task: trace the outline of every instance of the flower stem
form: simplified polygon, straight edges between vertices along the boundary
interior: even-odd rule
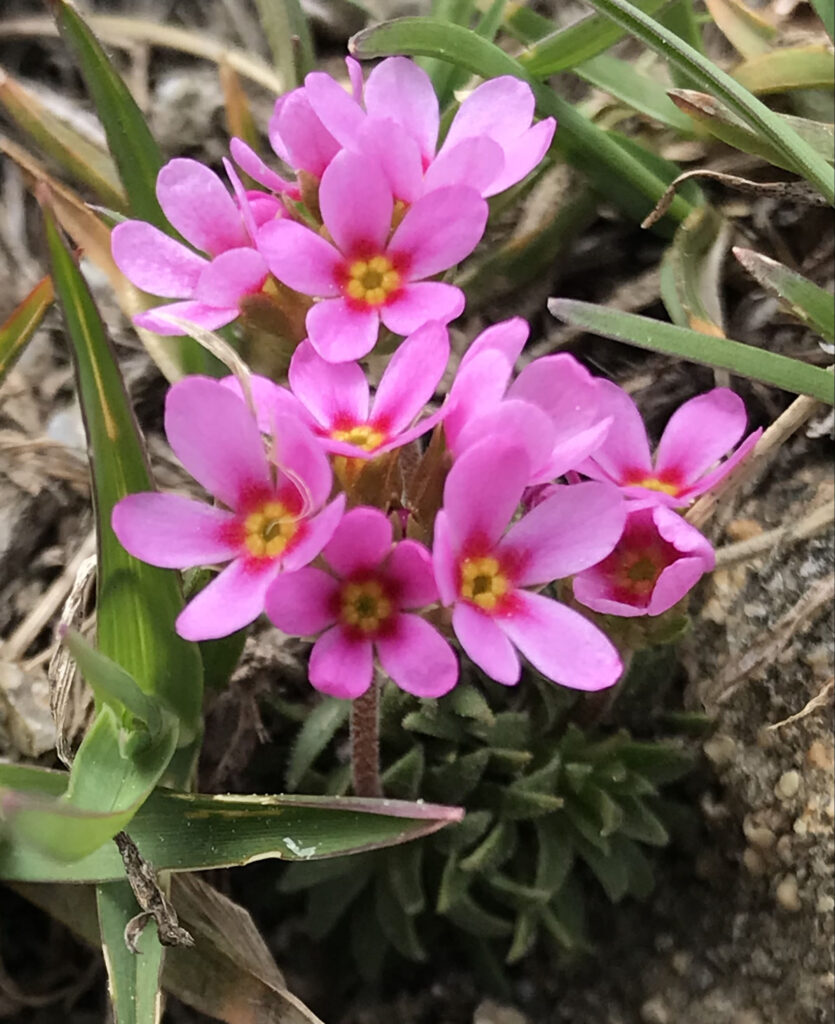
[[[375,676],[367,692],[353,701],[350,721],[352,784],[355,795],[365,797],[381,797],[383,793],[379,770],[379,685]]]

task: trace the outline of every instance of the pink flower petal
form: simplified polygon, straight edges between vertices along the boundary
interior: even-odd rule
[[[378,162],[394,197],[410,205],[418,198],[423,189],[423,171],[420,152],[417,143],[405,129],[391,120],[379,120],[367,118],[359,135],[358,150]]]
[[[512,364],[500,350],[483,349],[473,358],[462,362],[451,387],[445,406],[444,431],[450,451],[459,452],[464,450],[459,439],[470,421],[494,410],[502,400],[512,373]]]
[[[651,616],[657,616],[667,611],[682,600],[708,570],[703,559],[696,557],[683,557],[662,570],[654,587],[645,613]]]
[[[699,478],[697,482],[684,490],[679,497],[679,505],[683,498],[689,500],[712,489],[745,459],[752,452],[763,433],[762,428],[758,428],[743,441],[735,452],[712,471]]]
[[[168,392],[165,405],[165,431],[172,449],[185,468],[202,486],[229,507],[235,509],[252,494],[262,494],[270,490],[271,481],[260,433],[256,422],[244,402],[218,381],[198,376],[188,376],[175,383]]]
[[[572,582],[574,599],[594,611],[604,614],[614,615],[624,618],[638,617],[647,614],[647,601],[631,604],[616,598],[613,593],[612,583],[608,574],[596,566],[590,568],[575,576]]]
[[[444,372],[449,356],[449,338],[447,329],[439,322],[428,322],[408,337],[394,353],[381,379],[375,395],[370,417],[371,423],[384,425],[388,434],[397,434],[410,424],[433,395]]]
[[[490,183],[488,188],[482,192],[485,198],[498,194],[525,178],[541,161],[550,146],[557,125],[553,118],[547,118],[527,130],[511,143],[504,146],[504,164],[501,171]]]
[[[220,178],[209,168],[193,159],[177,158],[168,162],[159,173],[156,187],[157,197],[168,220],[189,242],[199,249],[214,256],[229,249],[246,246],[248,241],[240,213]]]
[[[315,427],[315,421],[298,398],[285,388],[275,384],[272,380],[257,374],[251,374],[249,381],[250,389],[257,416],[258,428],[263,433],[274,437],[276,429],[276,418],[280,416],[289,416],[298,418],[307,426],[311,428]],[[244,401],[244,393],[236,376],[229,376],[221,379],[221,383]]]
[[[434,575],[442,605],[449,605],[455,602],[457,598],[457,562],[453,551],[447,514],[443,509],[436,514],[432,554]]]
[[[623,483],[630,474],[652,476],[653,472],[648,440],[643,421],[635,403],[622,388],[607,380],[598,379],[597,384],[600,391],[600,407],[606,416],[611,416],[613,421],[605,440],[591,458],[607,477],[617,483]]]
[[[227,561],[237,554],[240,545],[230,540],[229,528],[235,518],[230,512],[174,494],[145,492],[129,495],[118,502],[112,512],[111,525],[121,545],[133,556],[150,564],[166,568],[187,568]]]
[[[397,544],[392,551],[384,567],[385,576],[394,589],[398,607],[410,609],[423,608],[438,601],[438,591],[433,572],[432,556],[422,544],[412,540],[404,540]]]
[[[360,365],[354,362],[335,363],[327,362],[315,350],[309,341],[305,340],[296,349],[291,360],[288,377],[293,392],[322,427],[330,430],[337,426],[341,429],[366,422],[368,418],[369,388],[365,374]]]
[[[324,558],[340,577],[349,577],[359,572],[375,570],[390,552],[392,543],[392,527],[387,517],[380,511],[370,507],[361,506],[347,511],[323,552]]]
[[[498,351],[505,357],[511,369],[515,364],[523,349],[530,332],[529,324],[521,317],[513,317],[485,329],[475,338],[463,356],[459,368],[459,372],[477,356],[486,351]]]
[[[518,613],[501,619],[500,624],[502,630],[532,665],[545,676],[564,686],[587,691],[594,691],[613,685],[621,675],[623,667],[618,652],[602,631],[576,611],[544,596],[518,590],[515,595],[521,605]]]
[[[446,324],[455,319],[463,312],[465,301],[464,293],[455,286],[440,282],[423,282],[410,284],[400,289],[388,303],[381,308],[380,315],[384,325],[397,334],[404,335],[411,334],[428,321],[433,320]]]
[[[478,191],[483,197],[492,193],[488,187],[501,173],[505,158],[501,147],[495,142],[484,135],[463,140],[441,153],[429,166],[424,177],[423,192],[428,193],[436,189],[453,185],[466,185]]]
[[[263,612],[266,592],[270,584],[278,572],[277,560],[237,558],[229,565],[187,604],[176,620],[176,631],[186,640],[197,641],[224,637],[250,624]]]
[[[310,512],[320,509],[331,492],[333,479],[329,461],[318,439],[306,425],[294,416],[276,414],[274,420],[274,439],[272,447],[272,458],[277,470],[277,490],[289,485],[303,498],[303,506]]]
[[[197,300],[216,307],[228,307],[237,306],[243,297],[260,291],[269,273],[265,260],[255,249],[247,247],[229,250],[214,259],[202,272],[194,295]]]
[[[207,261],[150,224],[139,221],[126,221],[115,226],[111,236],[111,246],[113,258],[120,271],[137,287],[152,294],[165,298],[180,298],[192,296],[201,273],[207,265]]]
[[[356,640],[346,635],[340,626],[334,626],[320,637],[311,651],[308,671],[310,682],[315,689],[331,696],[343,699],[354,699],[366,692],[371,684],[373,669],[373,648],[370,640]]]
[[[363,73],[361,64],[354,58],[349,56],[344,59],[353,97],[358,104],[361,104],[363,100]]]
[[[430,277],[458,263],[471,253],[481,238],[486,224],[488,210],[487,205],[475,189],[457,185],[438,189],[420,198],[409,210],[395,232],[389,244],[389,254],[399,258],[407,268],[408,280],[415,281]]]
[[[344,299],[329,299],[317,303],[309,310],[306,319],[309,341],[320,356],[329,362],[343,362],[357,360],[368,354],[376,343],[379,331],[379,314],[374,308],[358,309]]]
[[[513,76],[500,76],[484,83],[478,87],[464,100],[454,118],[441,151],[446,150],[463,139],[481,135],[485,135],[496,141],[505,149],[513,145],[532,122],[535,104],[533,94],[529,86]]]
[[[377,639],[376,648],[381,667],[401,689],[418,697],[427,698],[436,698],[448,693],[455,685],[458,679],[458,660],[449,644],[434,627],[417,615],[399,614],[394,631]]]
[[[617,487],[609,483],[587,482],[574,485],[554,487],[546,498],[510,528],[498,550],[512,554],[511,563],[520,565],[520,575],[513,581],[519,586],[540,585],[572,575],[597,563],[611,553],[623,533],[626,516],[626,505]]]
[[[305,170],[319,179],[330,162],[341,148],[340,144],[326,128],[314,111],[306,89],[297,89],[278,101],[268,127],[269,138],[276,153],[296,170]]]
[[[743,435],[747,419],[745,405],[740,397],[728,388],[716,388],[686,402],[673,414],[664,431],[656,451],[655,468],[659,475],[674,474],[682,484],[691,484],[713,467],[719,459],[730,451]]]
[[[512,645],[496,621],[486,613],[464,602],[460,602],[454,607],[452,623],[455,633],[463,649],[470,659],[491,678],[504,685],[517,685],[521,674],[521,667],[519,659]]]
[[[520,400],[504,400],[487,411],[468,420],[450,446],[456,457],[487,436],[506,440],[515,444],[525,451],[530,469],[528,484],[538,480],[542,469],[548,465],[554,446],[554,432],[552,422],[548,416],[536,406]]]
[[[383,249],[390,230],[393,210],[393,199],[387,182],[377,163],[364,155],[344,150],[334,158],[322,176],[319,192],[319,203],[324,223],[338,248],[351,260],[379,254]]]
[[[301,528],[301,538],[294,541],[282,559],[282,568],[288,572],[297,570],[305,566],[318,556],[332,537],[343,515],[345,506],[345,494],[339,494],[336,498],[323,508],[319,514],[304,521]]]
[[[439,124],[438,100],[428,74],[411,60],[403,57],[392,57],[383,61],[370,73],[365,88],[365,104],[368,114],[375,118],[390,119],[396,122],[409,132],[418,143],[422,157],[426,163],[434,157]]]
[[[150,309],[133,317],[133,323],[137,326],[164,336],[179,336],[184,334],[184,330],[166,318],[173,317],[210,330],[215,330],[230,323],[239,316],[238,306],[228,307],[214,307],[202,302],[187,300],[182,302],[176,302]]]
[[[452,546],[458,552],[472,543],[483,549],[477,554],[486,554],[497,542],[508,525],[519,503],[530,473],[529,462],[523,449],[517,445],[491,437],[468,449],[457,459],[447,477],[444,489],[444,503]]]
[[[702,533],[680,516],[668,509],[660,507],[653,509],[652,516],[653,522],[661,537],[683,554],[691,554],[701,559],[704,563],[705,571],[711,571],[715,565],[715,553],[712,546]]]
[[[522,370],[508,390],[508,397],[523,399],[537,405],[550,415],[558,432],[558,437],[585,429],[603,417],[599,411],[601,404],[599,382],[572,356],[566,353],[537,358]]]
[[[240,168],[255,181],[269,189],[280,194],[294,193],[296,189],[295,184],[283,178],[271,169],[267,165],[254,150],[241,139],[233,137],[230,141],[230,151],[233,158]]]
[[[266,594],[265,610],[273,625],[286,634],[293,636],[311,636],[317,634],[335,622],[335,604],[340,586],[333,577],[317,568],[306,567],[294,572],[283,572],[276,577]]]
[[[316,115],[329,133],[342,146],[354,145],[365,119],[365,115],[358,102],[329,75],[323,72],[311,72],[305,78],[304,93]]]
[[[400,432],[391,440],[375,449],[375,454],[381,454],[399,447],[406,446],[432,429],[445,419],[446,407],[441,407],[418,422],[412,427]]]
[[[330,243],[310,229],[300,224],[287,220],[277,220],[266,223],[258,232],[257,244],[271,271],[278,279],[293,289],[312,296],[334,297],[340,294],[339,276],[344,262],[341,256]]]

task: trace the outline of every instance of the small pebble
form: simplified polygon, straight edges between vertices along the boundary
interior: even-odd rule
[[[765,864],[761,855],[757,850],[751,847],[747,847],[744,852],[743,857],[743,863],[749,873],[755,876],[761,876],[765,874],[766,870]]]
[[[704,742],[703,749],[706,756],[714,765],[720,766],[728,764],[733,761],[736,755],[737,744],[734,739],[726,735],[720,734],[716,734]]]
[[[692,966],[692,955],[685,951],[676,951],[671,958],[672,966],[676,973],[682,977],[686,975]]]
[[[824,989],[829,992],[835,992],[835,973],[831,972],[824,972],[819,979],[821,984]]]
[[[795,770],[790,770],[782,774],[775,787],[775,795],[781,800],[789,800],[796,796],[800,787],[801,778],[799,773]]]
[[[835,900],[831,895],[823,894],[818,899],[816,905],[817,912],[821,914],[831,914],[835,909]]]
[[[785,910],[789,912],[796,912],[800,910],[802,905],[800,900],[796,878],[792,875],[786,875],[778,885],[775,894],[778,904]]]
[[[778,840],[776,846],[776,851],[777,855],[782,862],[786,864],[792,863],[794,859],[791,836],[783,835]]]
[[[496,1003],[491,1000],[485,1000],[476,1008],[473,1019],[473,1024],[529,1024],[527,1017],[515,1008]]]
[[[756,824],[749,815],[744,819],[743,826],[743,831],[747,840],[752,846],[762,850],[767,850],[772,848],[776,842],[776,837],[773,831],[768,827]]]
[[[793,830],[796,835],[802,838],[806,836],[809,829],[807,820],[803,817],[798,817],[793,824]]]
[[[831,746],[827,746],[821,740],[815,740],[810,746],[806,754],[806,762],[810,767],[822,770],[827,770],[831,772],[835,766],[835,751]]]
[[[738,1012],[734,1015],[732,1024],[763,1024],[763,1020],[758,1011],[751,1009],[747,1009]]]
[[[640,1012],[641,1020],[646,1024],[670,1024],[671,1018],[669,1010],[661,997],[656,996],[646,1001],[641,1007]]]

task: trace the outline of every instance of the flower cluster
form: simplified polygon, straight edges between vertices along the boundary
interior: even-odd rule
[[[306,338],[297,340],[285,386],[265,377],[183,378],[167,394],[164,426],[173,451],[215,504],[158,492],[129,495],[114,509],[112,527],[124,547],[139,559],[168,568],[229,564],[184,608],[176,627],[187,640],[218,638],[246,626],[265,611],[277,628],[290,635],[317,637],[308,665],[311,685],[337,697],[357,698],[371,686],[374,662],[405,691],[437,698],[456,684],[459,668],[452,642],[497,682],[513,686],[521,676],[521,657],[558,684],[590,691],[613,685],[623,671],[618,649],[581,609],[622,616],[659,615],[678,603],[714,561],[709,542],[677,513],[714,484],[751,450],[756,433],[738,446],[747,424],[743,403],[723,387],[687,402],[672,417],[653,458],[635,403],[615,384],[594,377],[568,353],[539,358],[515,372],[529,328],[517,317],[486,329],[469,347],[439,408],[429,409],[450,358],[448,324],[464,310],[464,293],[438,276],[471,254],[486,229],[487,198],[520,181],[542,160],[556,127],[551,119],[533,124],[533,97],[527,85],[507,76],[480,85],[460,106],[440,146],[438,103],[427,75],[407,59],[390,57],[363,79],[358,64],[348,59],[350,93],[324,73],[308,74],[304,86],[279,99],[268,131],[275,154],[296,176],[282,177],[239,139],[230,146],[235,163],[259,188],[245,188],[230,160],[224,163],[232,193],[214,172],[192,160],[172,160],[159,174],[158,195],[162,209],[189,247],[143,222],[127,221],[113,229],[113,258],[134,284],[160,297],[182,300],[142,313],[135,322],[158,333],[181,333],[172,316],[212,330],[237,320],[248,296],[295,301],[305,314]],[[377,345],[382,327],[402,338],[372,394],[361,360]],[[425,451],[417,439],[432,432]]]

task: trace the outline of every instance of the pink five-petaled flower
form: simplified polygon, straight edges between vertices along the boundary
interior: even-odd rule
[[[605,409],[613,418],[612,425],[604,441],[577,470],[589,477],[616,482],[627,497],[639,500],[642,505],[686,506],[696,497],[711,489],[748,455],[762,433],[761,428],[755,431],[723,462],[716,464],[742,438],[747,420],[745,407],[741,398],[728,388],[717,388],[689,400],[677,409],[664,430],[653,459],[643,421],[635,403],[623,390],[612,382],[600,380]]]
[[[217,174],[196,160],[179,158],[169,161],[159,172],[156,189],[158,200],[168,220],[187,241],[209,256],[204,258],[150,224],[142,221],[127,220],[114,228],[111,239],[113,258],[120,270],[138,288],[160,297],[186,300],[157,307],[134,316],[136,325],[163,335],[183,334],[181,328],[163,318],[172,315],[213,331],[238,317],[240,299],[261,290],[270,272],[252,237],[252,210],[262,217],[275,215],[275,201],[264,195],[262,201],[272,204],[268,210],[261,209],[263,202],[252,202],[251,209],[242,209],[240,204],[251,205],[239,188],[239,203],[234,200]]]
[[[424,281],[457,263],[472,251],[484,231],[488,206],[473,188],[462,186],[443,187],[417,201],[391,235],[394,202],[390,189],[375,161],[345,150],[330,163],[322,178],[319,195],[322,218],[334,245],[309,228],[289,220],[275,220],[259,229],[258,245],[275,277],[297,291],[321,299],[307,313],[306,323],[309,340],[318,353],[331,363],[358,359],[370,352],[377,339],[380,320],[396,334],[407,335],[431,319],[446,323],[458,316],[464,308],[464,294],[451,284]]]
[[[368,507],[358,507],[346,513],[322,554],[332,572],[310,567],[277,577],[266,596],[267,615],[280,630],[291,635],[310,636],[326,630],[312,649],[308,674],[314,688],[336,697],[350,699],[361,696],[372,682],[374,648],[383,671],[401,688],[419,697],[439,697],[454,687],[458,677],[458,662],[450,646],[426,620],[403,609],[419,609],[438,601],[430,553],[420,544],[409,539],[392,546],[392,525],[381,511]]]
[[[275,417],[272,453],[268,459],[259,427],[243,400],[216,380],[195,376],[182,379],[167,392],[164,428],[173,451],[192,476],[227,508],[216,507],[174,494],[145,492],[126,496],[113,508],[112,527],[121,544],[138,559],[166,568],[183,568],[232,562],[183,609],[175,628],[184,639],[199,640],[225,636],[251,623],[263,610],[266,590],[280,570],[297,570],[316,557],[332,535],[344,511],[344,495],[325,505],[332,486],[332,474],[322,447],[305,426],[292,416]]]
[[[464,100],[453,119],[443,144],[437,149],[440,120],[438,100],[428,75],[411,60],[396,56],[383,61],[371,71],[363,91],[361,71],[349,58],[352,97],[327,73],[314,72],[305,77],[304,98],[319,122],[316,137],[322,158],[335,143],[378,159],[396,198],[409,204],[440,186],[468,184],[486,198],[502,191],[524,178],[541,160],[550,144],[556,126],[553,117],[532,125],[535,103],[530,86],[511,76],[502,76],[483,83]]]
[[[692,588],[704,573],[711,571],[716,563],[713,548],[701,533],[670,509],[662,506],[632,509],[628,512],[623,535],[611,554],[596,565],[578,574],[573,581],[574,595],[577,601],[598,612],[625,617],[660,615],[678,603]]]
[[[491,438],[466,450],[454,464],[446,480],[443,507],[436,517],[434,547],[435,574],[442,603],[454,606],[452,624],[461,646],[475,663],[497,682],[512,686],[519,680],[521,668],[515,647],[544,675],[565,686],[592,691],[615,684],[623,668],[617,652],[605,635],[578,612],[529,589],[574,574],[593,565],[610,553],[621,535],[625,517],[625,503],[612,484],[588,483],[556,488],[548,498],[516,522],[510,525],[531,473],[523,448]]]

